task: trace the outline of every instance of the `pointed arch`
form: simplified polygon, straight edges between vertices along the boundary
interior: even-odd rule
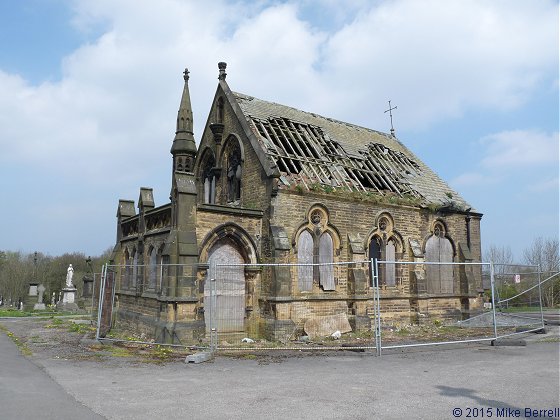
[[[323,205],[319,203],[314,203],[308,210],[306,217],[306,221],[296,230],[292,241],[297,255],[298,267],[298,285],[299,291],[312,291],[314,282],[320,286],[324,291],[332,291],[336,290],[336,284],[333,265],[335,254],[338,255],[341,245],[340,236],[337,229],[329,221],[329,216],[328,209]],[[312,265],[300,265],[302,264],[314,264]]]
[[[425,242],[425,258],[426,262],[441,263],[451,263],[454,259],[454,247],[452,241],[447,236],[447,227],[441,220],[437,220],[432,225],[431,234]],[[431,294],[452,294],[454,290],[454,274],[453,265],[437,264],[426,264],[426,270],[427,292]]]
[[[197,177],[200,181],[201,186],[200,192],[203,204],[216,204],[216,186],[217,178],[214,169],[216,165],[216,161],[214,151],[207,147],[202,153],[197,170]]]
[[[392,261],[397,261],[402,255],[404,247],[404,242],[399,232],[395,230],[395,223],[391,214],[387,212],[381,212],[376,216],[375,225],[369,232],[367,245],[368,255],[369,259],[376,259],[384,262],[379,265],[378,280],[378,284],[390,287],[394,287],[398,285],[396,265]]]
[[[123,255],[124,274],[123,279],[121,286],[121,288],[125,289],[129,287],[131,281],[131,277],[132,271],[131,266],[132,260],[131,262],[131,257],[127,246]]]
[[[245,157],[243,145],[238,136],[234,134],[230,134],[227,139],[222,150],[221,159],[221,167],[225,169],[225,174],[222,186],[226,194],[227,203],[239,203],[241,199],[243,169]]]
[[[256,245],[250,236],[243,228],[236,224],[231,222],[218,226],[206,235],[201,244],[200,249],[200,262],[208,262],[209,253],[210,249],[221,240],[228,238],[237,246],[243,258],[244,263],[249,264],[256,264],[258,261],[258,256],[256,250]]]
[[[149,247],[148,258],[148,289],[155,289],[156,285],[157,277],[157,261],[158,259],[157,254],[157,250],[153,245]]]
[[[307,230],[303,230],[298,237],[297,248],[297,259],[298,265],[297,269],[298,273],[298,289],[301,291],[311,291],[313,282],[313,266],[308,264],[313,264],[314,259],[313,250],[313,238],[311,233]]]
[[[331,235],[328,231],[324,231],[319,238],[319,256],[318,261],[320,265],[319,268],[319,282],[325,291],[330,291],[335,290],[334,269],[332,263],[334,262],[333,245],[333,239]]]
[[[222,96],[220,96],[217,101],[216,112],[216,122],[219,123],[223,123],[224,113],[224,100]]]
[[[132,271],[131,282],[130,287],[135,288],[137,287],[138,273],[138,258],[139,256],[137,251],[136,248],[133,248],[132,255]]]

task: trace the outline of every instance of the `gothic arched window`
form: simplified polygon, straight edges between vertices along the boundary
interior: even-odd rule
[[[219,123],[223,123],[224,111],[224,102],[223,97],[220,97],[217,102],[216,117],[217,122]]]
[[[392,287],[396,286],[396,265],[390,261],[396,261],[397,253],[397,243],[393,231],[393,222],[387,214],[379,218],[378,226],[370,241],[368,249],[370,259],[376,259],[383,262],[373,269],[378,268],[378,284]]]
[[[151,247],[149,255],[148,278],[148,288],[151,289],[155,289],[156,285],[157,273],[157,251],[155,247]]]
[[[314,260],[313,249],[313,238],[310,232],[305,229],[300,235],[298,241],[297,255],[298,261],[298,287],[300,291],[311,291],[313,282],[313,266],[308,264],[313,264]]]
[[[236,141],[231,141],[228,149],[227,158],[227,202],[231,203],[239,201],[241,197],[241,184],[242,168],[241,151],[239,146]]]
[[[319,269],[319,277],[320,283],[323,287],[324,290],[335,290],[334,272],[334,268],[332,264],[334,260],[333,243],[332,236],[327,232],[323,232],[319,238],[319,253],[318,257]]]
[[[425,262],[448,263],[453,262],[453,248],[451,242],[445,235],[446,231],[444,225],[439,222],[435,223],[432,236],[427,240],[425,250]],[[448,294],[453,293],[453,265],[449,264],[427,264],[426,269],[427,289],[428,293],[437,294]]]
[[[136,288],[138,275],[138,253],[135,248],[134,250],[133,248],[132,255],[132,270],[130,287],[135,288]]]
[[[310,211],[308,215],[308,222],[299,234],[297,241],[298,281],[298,289],[301,291],[312,291],[314,281],[325,291],[331,291],[335,290],[334,259],[335,239],[331,232],[335,232],[328,225],[328,217],[326,211],[320,208],[315,208]]]
[[[204,189],[204,203],[209,204],[215,204],[216,178],[213,169],[215,165],[215,161],[213,156],[209,156],[206,160],[204,165],[202,174],[202,178]]]
[[[131,259],[129,254],[128,249],[125,249],[124,258],[124,274],[122,283],[121,287],[124,288],[128,288],[130,284],[131,278]]]

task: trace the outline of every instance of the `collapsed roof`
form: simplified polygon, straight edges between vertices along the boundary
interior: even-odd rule
[[[359,191],[367,193],[411,199],[425,205],[433,204],[458,210],[468,210],[471,206],[454,191],[396,138],[388,134],[266,101],[242,94],[233,92],[234,97],[263,150],[280,172],[280,188],[293,188],[299,186],[308,190],[321,186],[333,190]]]

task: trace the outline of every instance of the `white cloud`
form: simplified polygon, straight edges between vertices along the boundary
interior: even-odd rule
[[[486,147],[486,157],[482,160],[482,164],[488,168],[509,168],[514,169],[551,163],[558,162],[558,149],[559,143],[558,132],[549,134],[533,130],[514,130],[494,134],[484,137],[481,141],[482,145]]]
[[[528,187],[528,192],[539,193],[551,192],[554,194],[558,195],[559,185],[559,177],[552,177],[548,178],[541,179],[536,182]]]
[[[397,128],[421,129],[474,109],[506,110],[524,103],[541,85],[558,90],[558,2],[553,0],[510,1],[410,0],[340,2],[328,0],[326,10],[336,15],[331,26],[315,24],[312,13],[302,13],[302,8],[321,8],[325,3],[315,0],[281,2],[164,0],[158,2],[133,0],[71,0],[74,26],[83,32],[102,32],[97,39],[77,49],[62,60],[62,80],[33,85],[17,75],[0,71],[0,164],[27,166],[34,177],[66,179],[74,190],[110,185],[109,199],[116,200],[113,190],[125,193],[143,185],[155,187],[155,193],[167,199],[170,154],[176,114],[183,82],[181,72],[186,65],[191,71],[190,84],[197,140],[206,120],[217,82],[217,61],[228,61],[228,81],[234,90],[374,128],[389,130],[384,110],[390,98],[398,107]],[[546,159],[541,149],[519,152],[517,141],[522,138],[550,152],[555,135],[528,131],[496,134],[485,139],[486,165],[507,167]],[[487,180],[489,172],[471,173],[455,179],[455,186]],[[11,175],[0,173],[6,181]]]
[[[312,22],[301,21],[296,3],[270,5],[266,2],[217,3],[171,0],[156,2],[126,0],[74,1],[74,25],[86,31],[97,23],[107,29],[95,42],[84,45],[63,60],[63,80],[32,87],[17,76],[0,73],[0,87],[4,93],[0,99],[0,145],[12,158],[58,168],[84,169],[84,158],[104,159],[132,171],[152,154],[151,148],[164,149],[172,139],[174,119],[182,82],[180,74],[185,64],[191,68],[191,89],[198,137],[205,121],[216,82],[216,61],[229,61],[229,80],[233,89],[375,128],[388,126],[383,112],[387,99],[393,99],[399,108],[398,123],[400,127],[421,127],[474,106],[511,107],[523,101],[538,81],[553,74],[558,52],[549,40],[554,38],[558,5],[554,1],[522,2],[451,1],[431,0],[420,2],[409,0],[368,3],[357,1],[345,10],[356,10],[355,18],[337,32],[328,33],[315,30]],[[343,7],[331,2],[326,5],[333,10]],[[68,162],[69,154],[76,162],[75,166]]]
[[[450,185],[455,188],[459,189],[462,187],[468,187],[477,186],[483,184],[493,183],[497,182],[497,179],[489,177],[479,172],[469,172],[460,175],[450,181]]]
[[[344,87],[335,93],[351,92],[351,97],[355,99],[349,110],[380,125],[383,117],[379,111],[390,98],[399,106],[399,124],[408,128],[424,126],[443,118],[460,115],[467,109],[477,107],[508,109],[523,103],[539,81],[557,77],[558,49],[553,40],[558,39],[558,3],[550,1],[525,2],[521,1],[451,1],[429,0],[420,2],[412,0],[375,3],[368,13],[362,14],[351,24],[332,36],[324,52],[328,76],[334,84]],[[366,116],[361,109],[366,109],[370,115]]]

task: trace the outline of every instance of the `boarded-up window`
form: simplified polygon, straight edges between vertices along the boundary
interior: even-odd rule
[[[134,254],[132,264],[132,282],[131,287],[136,288],[138,273],[138,254],[135,249],[133,252]]]
[[[370,240],[369,251],[369,255],[370,259],[376,259],[379,261],[396,261],[396,242],[390,238],[386,245],[379,236],[375,236]],[[381,262],[378,267],[379,270],[378,275],[378,284],[394,287],[396,284],[396,265],[391,263]]]
[[[437,294],[446,294],[453,293],[453,265],[426,265],[427,289],[428,293]],[[425,257],[427,262],[439,262],[444,263],[453,261],[453,251],[451,243],[447,238],[433,235],[429,238],[426,244],[426,248]]]
[[[382,246],[381,242],[381,238],[374,236],[371,240],[369,246],[369,258],[372,259],[382,260],[381,253]],[[382,284],[382,278],[384,278],[383,267],[379,267],[380,269],[378,275],[378,284]],[[374,265],[374,270],[378,269]]]
[[[153,289],[155,289],[156,284],[157,268],[157,252],[155,248],[152,248],[150,254],[149,258],[148,281],[148,288]]]
[[[388,286],[395,286],[396,282],[396,271],[395,264],[386,263],[384,269],[385,267],[385,284]],[[396,253],[396,249],[395,244],[393,240],[389,240],[385,248],[385,261],[395,261]]]
[[[298,287],[300,291],[311,291],[313,282],[313,265],[302,265],[305,264],[313,264],[313,237],[309,231],[305,230],[300,235],[298,241],[297,255],[298,257]]]
[[[319,243],[319,278],[320,284],[325,291],[335,290],[333,263],[333,241],[331,235],[326,232],[320,236]]]
[[[131,262],[129,254],[128,249],[125,249],[124,258],[124,263],[125,265],[124,270],[124,274],[122,278],[121,288],[128,288],[130,283],[131,270],[130,266]]]
[[[244,330],[245,300],[245,283],[244,266],[240,265],[244,263],[243,258],[235,246],[229,243],[217,244],[210,252],[208,260],[209,267],[204,290],[204,300],[206,331],[215,326],[218,332],[239,332]],[[214,283],[210,279],[215,279]]]

